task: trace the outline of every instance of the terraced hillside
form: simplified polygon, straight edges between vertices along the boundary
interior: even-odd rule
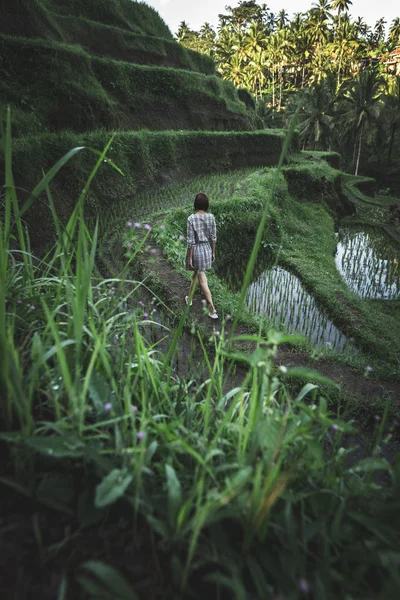
[[[8,105],[12,111],[13,171],[22,202],[27,191],[33,189],[44,172],[73,147],[86,146],[102,151],[113,133],[117,133],[108,155],[123,171],[124,177],[105,164],[91,188],[87,204],[89,215],[96,215],[148,188],[202,174],[235,168],[277,164],[284,138],[282,131],[252,132],[253,98],[217,76],[213,62],[209,57],[187,50],[174,41],[171,32],[157,13],[144,3],[127,0],[17,0],[0,4],[0,113],[3,121]],[[86,151],[73,158],[52,183],[52,190],[58,215],[63,219],[69,216],[97,157]],[[43,248],[53,236],[51,215],[46,197],[42,196],[27,215],[33,246]]]
[[[213,63],[209,58],[185,49],[174,41],[167,27],[155,11],[145,4],[124,0],[78,2],[74,0],[17,0],[16,4],[3,3],[0,15],[0,69],[2,73],[0,88],[0,106],[11,103],[14,111],[15,134],[22,135],[67,129],[80,132],[94,129],[101,126],[107,129],[134,130],[145,128],[152,130],[173,129],[242,130],[249,127],[246,105],[240,100],[236,88],[216,76]]]

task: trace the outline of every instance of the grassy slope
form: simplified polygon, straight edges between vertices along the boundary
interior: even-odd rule
[[[123,212],[128,205],[130,213],[147,187],[153,187],[205,173],[212,173],[251,166],[275,165],[279,158],[284,138],[284,132],[277,130],[259,132],[161,132],[119,133],[115,138],[108,156],[123,170],[123,177],[107,166],[102,169],[92,184],[87,203],[88,215],[113,215],[117,219],[125,219]],[[17,140],[14,144],[14,172],[16,184],[20,189],[33,189],[41,177],[42,170],[47,170],[70,149],[77,146],[86,145],[99,149],[104,147],[110,136],[107,132],[99,131],[90,134],[78,135],[66,132],[59,135],[51,134]],[[59,216],[64,219],[70,215],[78,195],[94,163],[94,157],[86,152],[78,155],[58,174],[51,187]],[[35,248],[42,248],[49,240],[53,230],[51,217],[46,198],[42,196],[27,215],[31,228],[31,236]],[[292,145],[298,143],[295,137]],[[137,211],[144,207],[137,205]]]
[[[215,130],[248,128],[246,105],[239,100],[237,91],[231,84],[216,77],[184,70],[142,65],[91,56],[79,46],[50,41],[24,39],[0,35],[0,68],[3,74],[0,84],[0,109],[11,103],[16,136],[68,129],[78,131],[91,130],[101,125],[107,129],[134,130],[145,128],[153,130],[168,129],[200,129]]]
[[[353,337],[361,353],[358,357],[344,358],[331,354],[332,358],[345,361],[357,368],[365,368],[366,363],[374,365],[376,373],[382,376],[399,376],[398,357],[400,353],[400,324],[395,311],[390,310],[386,304],[360,299],[349,290],[337,271],[334,261],[335,240],[333,220],[323,204],[300,202],[292,198],[288,192],[286,183],[282,177],[270,206],[270,213],[265,241],[274,252],[278,262],[299,276],[305,286],[331,320],[349,337]],[[214,201],[212,209],[219,227],[219,261],[239,260],[241,255],[246,259],[259,221],[260,210],[268,195],[272,179],[272,170],[253,173],[238,189],[233,200]],[[177,253],[174,241],[185,228],[187,210],[180,209],[170,213],[166,220],[169,237],[160,241],[178,269],[182,270],[184,247]],[[234,311],[235,298],[215,275],[211,275],[211,285],[224,312]],[[255,327],[256,319],[243,313],[241,321]]]

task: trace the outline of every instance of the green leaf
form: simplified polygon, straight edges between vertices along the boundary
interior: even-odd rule
[[[167,484],[168,492],[168,510],[170,525],[174,526],[176,523],[177,516],[182,503],[182,494],[181,485],[172,466],[166,465],[165,469],[166,473]]]
[[[315,381],[322,384],[338,388],[341,386],[330,379],[319,373],[311,369],[300,367],[295,367],[290,369],[286,372],[285,377],[294,377],[305,380],[310,381]]]
[[[390,463],[386,460],[382,458],[366,458],[357,463],[357,465],[353,467],[353,471],[358,472],[372,472],[376,470],[386,470],[390,472],[392,471]]]
[[[99,561],[88,561],[82,565],[81,569],[84,573],[78,575],[77,579],[86,592],[97,598],[104,600],[137,600],[139,599],[125,579],[117,570],[110,566]]]
[[[96,488],[95,499],[95,506],[101,508],[113,503],[117,500],[122,497],[128,487],[133,479],[133,475],[128,473],[126,470],[114,469],[108,474]]]
[[[45,174],[40,182],[31,193],[27,200],[20,211],[19,217],[22,217],[24,213],[28,210],[37,196],[39,196],[42,191],[45,190],[48,185],[62,167],[75,155],[85,149],[85,147],[76,147],[63,156],[48,172],[49,173]]]
[[[318,386],[314,384],[310,383],[307,383],[301,390],[297,396],[296,399],[296,401],[300,401],[311,391],[318,388]]]
[[[56,458],[76,458],[81,457],[85,448],[84,442],[72,434],[66,434],[61,436],[46,436],[48,437],[33,436],[21,439],[21,442],[39,453]]]

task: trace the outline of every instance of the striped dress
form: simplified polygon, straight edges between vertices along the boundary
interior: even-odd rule
[[[211,268],[212,262],[212,255],[211,242],[215,243],[217,239],[215,217],[210,213],[196,213],[189,216],[187,222],[187,248],[193,248],[192,262],[194,270],[204,271]]]

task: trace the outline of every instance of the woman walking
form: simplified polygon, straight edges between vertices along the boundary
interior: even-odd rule
[[[218,319],[218,317],[209,288],[205,271],[210,268],[215,259],[215,249],[217,237],[216,232],[216,225],[214,217],[211,213],[208,213],[209,203],[208,197],[202,193],[195,195],[194,208],[195,213],[189,216],[187,222],[187,270],[193,270],[193,274],[189,292],[185,299],[186,305],[194,292],[198,280],[205,298],[210,308],[209,317],[213,319]]]

